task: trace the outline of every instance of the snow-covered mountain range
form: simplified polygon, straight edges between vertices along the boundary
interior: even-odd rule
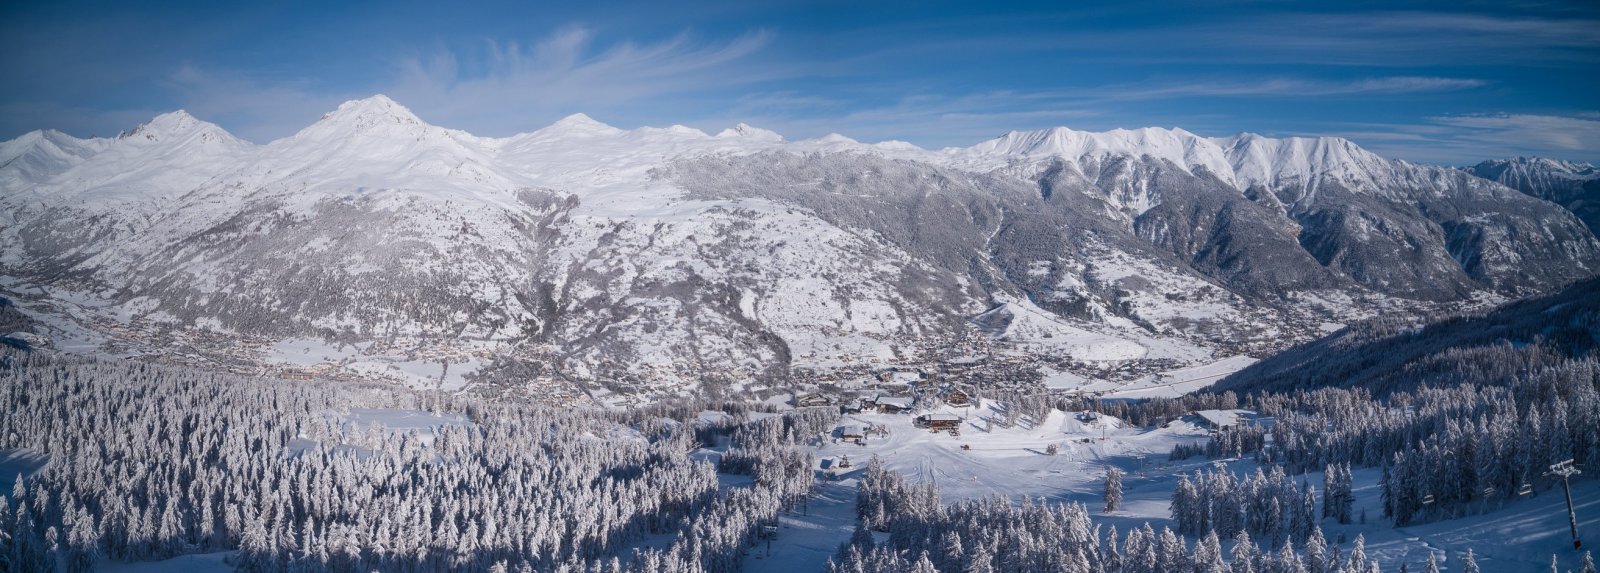
[[[1471,173],[1501,183],[1536,197],[1560,204],[1579,216],[1593,232],[1600,232],[1600,168],[1590,164],[1531,157],[1517,157],[1511,159],[1486,161],[1465,169]]]
[[[1142,361],[1184,364],[1238,352],[1265,352],[1374,312],[1425,310],[1547,291],[1600,272],[1600,243],[1575,215],[1556,205],[1460,170],[1383,159],[1341,138],[1202,137],[1179,129],[1014,132],[968,148],[926,150],[901,142],[865,144],[838,135],[793,142],[743,124],[712,135],[683,126],[622,130],[578,114],[531,133],[492,139],[431,125],[385,96],[347,102],[293,136],[257,146],[180,111],[163,115],[115,139],[79,139],[49,130],[0,144],[0,287],[22,303],[61,315],[56,336],[131,353],[180,338],[205,359],[315,364],[353,373],[444,380],[532,379],[628,393],[782,383],[798,370],[928,363],[997,349],[1091,370]],[[227,341],[232,351],[195,347],[195,333]]]

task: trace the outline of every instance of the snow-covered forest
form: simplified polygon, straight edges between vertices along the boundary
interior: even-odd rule
[[[1265,461],[1280,463],[1295,473],[1339,463],[1383,468],[1384,514],[1398,524],[1491,511],[1528,488],[1545,491],[1561,482],[1545,474],[1552,464],[1571,459],[1581,468],[1600,460],[1600,361],[1593,356],[1575,359],[1556,356],[1543,349],[1516,349],[1509,344],[1471,353],[1450,350],[1445,355],[1463,373],[1452,386],[1426,386],[1377,398],[1370,390],[1329,388],[1252,396],[1250,406],[1275,419],[1270,448],[1255,430],[1219,433],[1202,448],[1186,446],[1173,453],[1177,458],[1203,448],[1209,454],[1252,452]]]
[[[45,469],[17,482],[9,499],[0,500],[0,571],[90,571],[99,562],[161,559],[184,553],[237,549],[233,564],[246,571],[371,571],[507,570],[572,571],[737,571],[744,546],[780,509],[801,499],[813,485],[811,456],[787,446],[832,426],[835,412],[810,410],[713,428],[709,435],[730,434],[735,446],[722,469],[754,475],[755,487],[720,489],[716,465],[687,457],[698,435],[689,424],[700,409],[663,407],[630,413],[583,412],[499,403],[380,387],[256,380],[122,360],[8,353],[0,370],[0,449],[33,448],[53,460]],[[381,426],[344,423],[340,415],[358,409],[431,415],[441,422],[422,431],[386,432]]]
[[[1269,476],[1259,472],[1240,483],[1224,472],[1203,477],[1198,496],[1193,484],[1183,481],[1173,499],[1174,514],[1182,530],[1198,540],[1192,543],[1169,527],[1158,531],[1148,524],[1121,532],[1094,524],[1083,504],[1056,504],[1030,499],[1015,503],[1003,498],[972,499],[941,507],[935,484],[907,484],[903,477],[871,464],[861,483],[860,512],[862,528],[841,550],[829,573],[880,571],[923,573],[938,571],[981,572],[1157,573],[1193,571],[1199,573],[1269,572],[1274,573],[1369,573],[1379,566],[1366,556],[1363,539],[1356,539],[1348,556],[1329,546],[1315,523],[1313,499],[1279,469]],[[889,532],[886,542],[875,543],[867,528]],[[1299,497],[1307,501],[1280,510],[1279,499]],[[1231,553],[1223,551],[1223,537],[1233,540]],[[1209,523],[1207,517],[1243,519]],[[1287,518],[1290,528],[1279,526]]]
[[[1408,529],[1527,508],[1529,499],[1562,486],[1548,466],[1569,459],[1583,469],[1600,460],[1600,359],[1563,335],[1526,344],[1422,345],[1393,372],[1367,375],[1361,384],[1281,391],[1277,385],[1224,383],[1212,391],[1135,401],[973,388],[974,405],[951,407],[929,391],[914,398],[916,410],[955,413],[968,437],[934,438],[903,414],[842,414],[838,407],[793,408],[773,402],[710,402],[686,398],[627,409],[559,408],[506,397],[413,390],[384,384],[254,378],[152,362],[0,348],[0,454],[26,452],[47,461],[2,478],[13,485],[0,502],[0,571],[89,571],[195,555],[216,555],[221,565],[244,571],[541,571],[598,572],[819,570],[838,572],[1353,573],[1406,570],[1474,571],[1480,556],[1471,543],[1413,553]],[[1591,556],[1538,545],[1555,570],[1594,573]],[[1345,336],[1368,341],[1407,335],[1382,320],[1353,327]],[[774,542],[824,554],[806,565],[770,559]],[[850,496],[841,523],[829,527],[824,490]],[[1199,412],[1249,416],[1230,426],[1200,418]],[[847,423],[869,428],[861,440],[840,439]],[[1592,488],[1595,471],[1573,477],[1574,488]],[[1484,571],[1511,564],[1501,551]]]

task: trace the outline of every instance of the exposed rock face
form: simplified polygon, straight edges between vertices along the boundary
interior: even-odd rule
[[[1600,233],[1600,168],[1587,164],[1540,158],[1519,157],[1506,160],[1489,160],[1464,170],[1470,173],[1497,182],[1530,195],[1562,205],[1579,217],[1592,232]]]

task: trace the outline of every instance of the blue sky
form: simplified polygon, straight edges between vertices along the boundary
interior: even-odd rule
[[[1341,135],[1384,155],[1417,161],[1457,164],[1518,154],[1600,162],[1600,3],[1552,2],[1328,3],[1226,0],[1203,2],[747,2],[521,3],[258,2],[236,6],[220,2],[7,2],[0,7],[0,139],[38,128],[57,128],[79,136],[116,134],[159,113],[181,108],[256,142],[290,135],[342,101],[385,92],[431,123],[493,137],[528,131],[581,111],[617,127],[681,124],[713,131],[742,121],[801,139],[837,132],[865,141],[901,139],[927,147],[972,144],[1014,129],[1181,127],[1200,134]]]

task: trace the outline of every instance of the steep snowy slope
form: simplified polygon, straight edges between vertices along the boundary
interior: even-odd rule
[[[1336,287],[1314,267],[1323,267],[1377,292],[1414,299],[1450,300],[1484,287],[1506,294],[1534,292],[1593,275],[1600,247],[1571,214],[1464,175],[1458,170],[1386,160],[1340,138],[1266,138],[1251,134],[1209,140],[1184,131],[1153,128],[1092,133],[1057,128],[1032,132],[1015,132],[970,148],[944,151],[950,163],[968,169],[998,169],[1030,179],[1048,175],[1056,179],[1045,193],[1073,190],[1103,199],[1135,223],[1135,229],[1153,243],[1169,249],[1213,277],[1252,285],[1257,294],[1285,282]]]
[[[1541,158],[1518,157],[1513,159],[1485,161],[1464,170],[1470,173],[1500,183],[1535,197],[1562,205],[1579,217],[1594,232],[1600,232],[1600,169],[1593,165]]]
[[[10,223],[3,233],[8,240],[0,243],[0,263],[24,269],[15,274],[89,272],[78,265],[109,246],[131,239],[152,228],[154,219],[170,209],[186,193],[249,157],[254,147],[216,126],[179,111],[163,114],[113,140],[73,140],[63,137],[42,136],[73,151],[24,177],[0,179],[6,186],[0,198],[0,208]],[[34,160],[57,148],[53,145],[26,152],[18,160]]]
[[[1412,389],[1423,384],[1446,386],[1476,378],[1499,384],[1526,368],[1542,366],[1553,358],[1576,359],[1593,356],[1600,343],[1600,279],[1589,279],[1550,295],[1518,300],[1483,312],[1426,320],[1389,317],[1354,325],[1339,332],[1270,357],[1228,377],[1216,386],[1216,391],[1286,391],[1327,386],[1365,387],[1377,393]]]
[[[115,205],[138,209],[173,199],[223,171],[234,167],[247,156],[252,145],[236,138],[218,126],[197,119],[182,110],[159,116],[114,139],[83,146],[98,149],[66,168],[31,186],[25,184],[19,190],[37,195],[42,202],[53,204],[78,204],[90,208]]]
[[[74,166],[105,148],[109,140],[99,138],[89,139],[79,139],[55,130],[41,130],[27,133],[20,137],[0,144],[0,185],[7,189],[14,189],[24,185],[37,185]]]
[[[534,132],[496,140],[430,125],[393,100],[377,96],[345,103],[294,136],[252,146],[181,112],[164,115],[116,140],[77,140],[41,131],[4,144],[0,181],[0,284],[48,289],[38,303],[82,305],[77,314],[167,333],[118,342],[139,347],[181,332],[221,337],[194,352],[227,353],[230,363],[270,360],[275,340],[327,339],[333,371],[422,371],[431,362],[435,381],[459,380],[463,369],[481,369],[486,378],[533,380],[627,393],[774,384],[805,368],[925,363],[975,335],[1040,359],[1086,362],[1156,361],[1163,369],[1204,359],[1214,350],[1263,352],[1380,309],[1404,310],[1549,289],[1595,273],[1600,244],[1562,209],[1464,173],[1385,160],[1338,139],[1202,138],[1181,130],[1018,132],[969,148],[929,152],[900,142],[864,144],[839,135],[790,143],[777,134],[742,124],[713,135],[682,126],[622,130],[577,114]]]

